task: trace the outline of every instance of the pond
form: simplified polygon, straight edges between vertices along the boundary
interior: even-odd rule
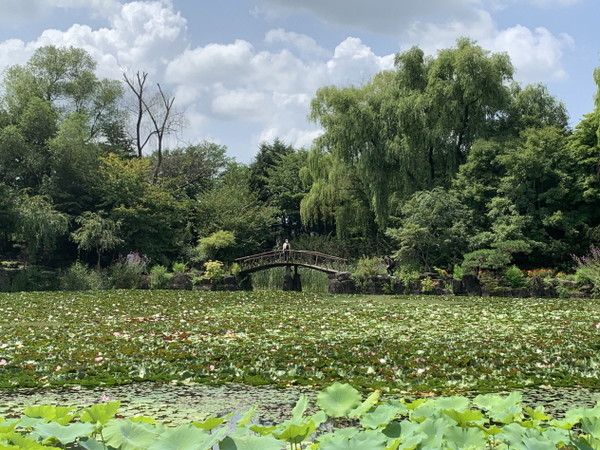
[[[166,423],[181,424],[204,420],[209,417],[220,416],[233,412],[243,412],[254,406],[258,406],[254,419],[266,424],[278,423],[290,417],[291,410],[302,393],[307,394],[314,402],[317,392],[308,389],[296,388],[279,389],[272,386],[256,387],[238,384],[228,384],[216,386],[202,384],[182,385],[151,383],[139,383],[129,385],[89,389],[83,388],[74,388],[54,390],[32,389],[0,390],[0,417],[17,417],[26,406],[49,404],[57,406],[74,406],[82,408],[93,404],[116,400],[122,401],[119,414],[126,417],[140,415],[146,415]],[[543,388],[530,389],[522,391],[525,404],[534,407],[542,404],[548,413],[557,418],[561,417],[566,410],[579,407],[593,407],[600,398],[600,391],[578,388],[553,388],[549,386]]]

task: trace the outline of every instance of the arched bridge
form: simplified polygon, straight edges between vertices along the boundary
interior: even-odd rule
[[[337,257],[314,251],[298,250],[289,250],[285,251],[279,250],[260,253],[239,258],[235,260],[241,268],[240,275],[247,275],[254,272],[274,267],[305,267],[330,274],[334,274],[346,270],[347,264],[347,260]]]

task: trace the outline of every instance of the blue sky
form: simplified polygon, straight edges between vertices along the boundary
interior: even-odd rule
[[[508,52],[516,69],[515,79],[522,84],[541,82],[568,108],[572,126],[592,110],[596,88],[592,76],[594,68],[600,67],[600,34],[597,25],[600,9],[598,0],[206,0],[0,0],[0,70],[14,64],[24,64],[36,48],[45,45],[71,45],[84,48],[97,60],[99,76],[120,79],[123,72],[148,71],[150,84],[158,83],[174,97],[177,108],[187,117],[184,129],[170,141],[171,146],[197,143],[205,139],[227,146],[229,155],[241,162],[250,163],[261,141],[271,141],[277,137],[294,146],[308,148],[320,130],[306,120],[311,100],[318,88],[327,85],[360,85],[379,71],[391,68],[394,54],[417,45],[430,55],[453,45],[458,37],[468,36],[490,52]]]

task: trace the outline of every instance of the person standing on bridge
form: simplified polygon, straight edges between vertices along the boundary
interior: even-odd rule
[[[288,260],[289,252],[291,248],[290,244],[288,240],[289,239],[285,239],[282,248],[285,261],[287,261]]]

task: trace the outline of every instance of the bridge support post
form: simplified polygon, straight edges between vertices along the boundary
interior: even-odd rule
[[[293,290],[296,291],[301,292],[302,290],[302,285],[300,275],[298,272],[298,266],[294,266],[294,275],[292,280],[293,282]]]
[[[294,274],[292,275],[291,265],[287,265],[285,268],[282,290],[287,291],[302,291],[300,276],[298,273],[298,266],[294,266]]]

